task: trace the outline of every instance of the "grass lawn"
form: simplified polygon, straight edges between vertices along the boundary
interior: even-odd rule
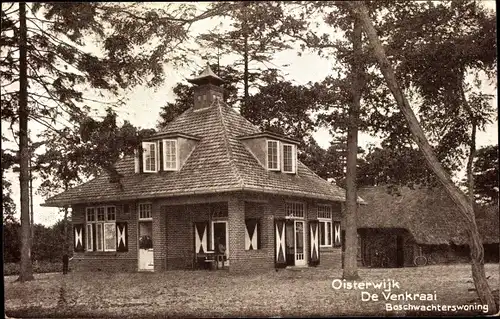
[[[258,274],[235,274],[224,271],[173,271],[157,273],[71,273],[65,276],[59,273],[35,275],[36,281],[24,283],[15,282],[16,276],[5,277],[5,304],[7,317],[161,317],[282,316],[304,316],[381,315],[385,316],[400,315],[426,316],[432,312],[386,311],[385,303],[423,305],[453,305],[472,304],[477,295],[467,289],[473,288],[469,264],[455,264],[409,268],[379,269],[359,269],[362,282],[380,282],[385,279],[392,279],[399,282],[400,287],[391,291],[400,294],[406,291],[412,294],[436,294],[437,301],[385,301],[381,289],[370,288],[363,291],[379,294],[380,301],[361,301],[361,290],[332,289],[332,280],[341,278],[341,269],[311,268],[274,271]],[[499,289],[499,264],[486,264],[486,270],[491,289]],[[481,313],[477,310],[468,312],[434,313],[439,315],[456,314],[476,315]]]

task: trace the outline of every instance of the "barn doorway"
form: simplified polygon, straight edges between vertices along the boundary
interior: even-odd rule
[[[402,235],[397,235],[396,240],[396,267],[400,268],[404,267],[404,258],[405,254],[404,245],[404,236]]]

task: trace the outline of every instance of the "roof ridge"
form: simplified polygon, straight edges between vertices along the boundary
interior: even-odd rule
[[[226,147],[226,151],[229,161],[231,169],[234,173],[235,174],[238,181],[238,183],[242,188],[244,184],[242,176],[241,175],[234,160],[229,139],[227,132],[227,127],[225,122],[223,113],[222,108],[223,107],[219,99],[217,99],[211,104],[217,103],[218,114],[220,118],[220,120],[222,127],[224,143]]]

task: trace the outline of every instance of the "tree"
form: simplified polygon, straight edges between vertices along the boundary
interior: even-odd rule
[[[20,261],[20,231],[21,227],[20,222],[13,218],[11,219],[4,219],[3,224],[3,249],[4,263],[16,263]]]
[[[405,185],[412,187],[415,185],[434,185],[436,181],[434,175],[427,166],[423,157],[419,149],[411,146],[403,146],[398,143],[392,145],[389,140],[383,140],[380,147],[373,147],[368,150],[363,162],[360,166],[358,177],[358,185],[367,186],[387,185],[392,186]]]
[[[498,179],[499,173],[499,162],[498,145],[491,145],[478,149],[475,160],[473,164],[473,170],[475,181],[474,185],[476,198],[480,201],[490,204],[498,204],[499,194],[499,183]]]
[[[392,38],[388,43],[388,51],[401,62],[396,69],[396,75],[405,87],[413,86],[415,92],[422,97],[422,102],[419,106],[419,113],[425,131],[432,133],[429,140],[437,142],[438,158],[458,167],[467,154],[466,170],[467,174],[469,199],[474,207],[474,180],[472,172],[472,163],[475,156],[476,133],[490,123],[494,111],[489,102],[492,97],[481,93],[479,76],[482,72],[491,78],[495,75],[496,48],[496,38],[495,17],[479,7],[472,1],[428,3],[417,10],[411,6],[396,6],[386,26],[382,26],[382,32],[393,33]],[[475,76],[474,84],[468,83],[466,76]],[[425,28],[437,31],[427,32],[415,32]],[[432,41],[421,41],[430,37]]]
[[[275,69],[268,66],[277,52],[290,48],[288,44],[282,40],[282,31],[285,25],[280,22],[283,16],[283,4],[279,2],[244,1],[246,2],[235,2],[235,6],[223,16],[230,19],[232,23],[227,31],[212,31],[199,35],[198,40],[201,47],[211,50],[217,49],[217,60],[221,60],[219,56],[232,55],[238,56],[232,65],[238,72],[238,83],[243,84],[243,93],[241,97],[242,107],[246,106],[247,101],[250,95],[249,91],[251,87],[257,85],[262,78],[261,70]],[[212,57],[209,53],[206,57]],[[222,26],[216,28],[220,30]]]
[[[241,115],[263,130],[269,130],[280,134],[284,134],[301,141],[304,146],[311,137],[311,134],[316,128],[315,122],[312,116],[321,106],[325,88],[319,83],[304,85],[295,85],[288,81],[280,81],[276,73],[266,78],[266,82],[260,86],[259,92],[253,95],[248,98],[247,105],[241,108]]]
[[[382,73],[397,102],[398,106],[404,114],[413,137],[423,154],[429,166],[443,185],[449,195],[460,209],[462,219],[467,222],[470,240],[472,271],[473,277],[477,292],[482,303],[487,305],[494,314],[497,308],[490,288],[487,282],[484,270],[484,253],[481,240],[475,220],[474,211],[472,206],[465,195],[452,181],[450,177],[437,158],[425,135],[423,130],[412,109],[399,84],[394,71],[389,61],[368,13],[366,6],[361,2],[345,2],[345,4],[351,9],[353,15],[362,21],[364,31],[372,46],[374,55],[377,59]]]
[[[189,27],[195,22],[219,14],[228,8],[229,4],[214,4],[201,14],[195,16],[192,5],[183,4],[148,10],[141,4],[91,3],[37,3],[29,5],[21,1],[16,11],[15,3],[2,4],[1,24],[2,58],[0,63],[2,94],[1,103],[3,121],[19,124],[20,171],[22,243],[20,282],[33,279],[30,257],[30,245],[28,149],[28,120],[33,120],[48,128],[59,130],[53,125],[63,118],[75,123],[85,114],[80,107],[83,102],[101,103],[93,98],[90,88],[115,94],[121,89],[144,83],[150,86],[158,86],[164,80],[162,63],[167,61],[180,63],[186,60],[185,52],[179,45],[186,39]],[[86,36],[93,36],[101,46],[104,55],[90,53],[84,49]]]
[[[358,236],[357,231],[357,187],[356,183],[357,175],[358,128],[359,114],[361,106],[361,99],[364,83],[364,65],[362,57],[362,32],[360,20],[355,17],[352,36],[353,58],[351,65],[351,91],[352,101],[349,108],[349,121],[347,135],[347,143],[346,196],[345,231],[345,252],[344,259],[343,278],[350,280],[355,280],[359,278],[357,267]]]
[[[12,197],[11,185],[10,181],[6,178],[5,174],[7,170],[13,167],[18,160],[13,152],[2,148],[1,151],[1,163],[2,185],[2,207],[3,217],[4,221],[8,220],[12,221],[14,218],[15,209],[15,205],[14,201]],[[2,136],[2,141],[7,141],[7,139]]]
[[[368,66],[365,62],[365,56],[360,22],[342,7],[335,8],[329,3],[315,2],[305,5],[304,11],[301,16],[319,11],[320,16],[331,29],[343,33],[343,39],[332,39],[331,34],[317,35],[313,30],[314,23],[308,22],[300,22],[292,17],[287,17],[287,23],[293,26],[287,29],[291,37],[302,42],[302,48],[307,47],[316,51],[321,55],[336,57],[333,71],[338,75],[329,77],[323,81],[323,85],[329,87],[329,103],[324,103],[323,108],[326,113],[319,115],[319,122],[327,125],[334,136],[340,135],[341,139],[345,139],[346,143],[337,147],[345,147],[346,173],[345,183],[346,189],[345,232],[345,252],[343,256],[344,264],[343,278],[353,280],[358,278],[357,267],[357,197],[356,174],[358,163],[357,159],[358,151],[358,130],[366,127],[366,122],[360,115],[367,116],[366,112],[361,109],[361,98],[371,92],[366,89],[367,75],[365,70]]]

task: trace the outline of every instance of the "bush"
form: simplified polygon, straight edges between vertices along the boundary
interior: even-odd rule
[[[33,263],[33,273],[45,273],[58,272],[62,272],[62,262],[39,261],[40,262]],[[4,276],[14,275],[18,275],[20,270],[20,263],[4,263]]]

